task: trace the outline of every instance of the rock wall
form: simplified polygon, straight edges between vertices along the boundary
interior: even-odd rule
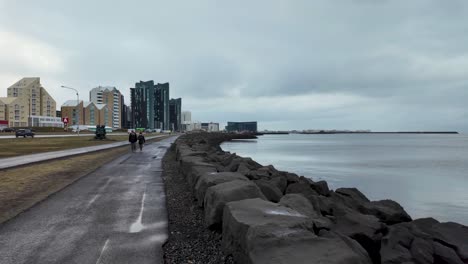
[[[253,136],[218,133],[191,133],[180,137],[175,143],[176,151],[176,158],[180,165],[180,170],[188,183],[199,206],[205,210],[205,227],[222,232],[222,243],[224,254],[233,256],[237,263],[255,264],[262,263],[341,263],[345,264],[362,263],[381,263],[385,264],[410,263],[420,264],[431,263],[468,263],[468,227],[455,223],[441,223],[431,218],[413,220],[397,202],[391,200],[371,201],[356,188],[340,188],[334,191],[329,189],[326,181],[315,181],[295,174],[276,170],[272,165],[264,166],[249,158],[245,158],[221,150],[219,144],[233,139],[254,138]]]

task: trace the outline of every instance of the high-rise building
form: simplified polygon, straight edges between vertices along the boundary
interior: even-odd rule
[[[169,83],[160,84],[154,85],[154,81],[151,80],[146,82],[141,81],[135,84],[135,88],[130,88],[131,94],[131,102],[132,122],[134,128],[140,128],[159,129],[166,130],[170,129],[169,122]]]
[[[49,117],[49,120],[54,119],[53,122],[55,122],[56,112],[56,102],[49,94],[40,82],[40,77],[26,77],[28,78],[23,78],[11,86],[7,90],[7,98],[15,98],[13,99],[3,100],[3,105],[7,105],[3,108],[4,115],[8,117],[8,123],[10,127],[20,127],[33,126],[32,120],[32,116],[39,117]],[[41,126],[47,126],[47,123],[41,123]],[[7,110],[8,115],[5,114]]]
[[[181,131],[182,129],[182,121],[181,123],[182,116],[181,118],[182,99],[180,98],[176,99],[170,99],[169,104],[169,111],[170,129],[173,131]]]
[[[106,104],[112,113],[111,128],[117,129],[122,127],[122,116],[123,96],[120,92],[116,87],[108,86],[100,86],[93,88],[90,92],[90,101],[96,104]]]
[[[171,130],[170,124],[169,109],[169,83],[164,83],[162,84],[158,83],[155,87],[155,94],[156,92],[155,101],[155,128],[165,130]]]

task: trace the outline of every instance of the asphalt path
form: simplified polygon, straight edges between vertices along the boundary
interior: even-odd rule
[[[36,138],[44,138],[63,137],[79,137],[77,136],[84,137],[91,137],[95,136],[95,134],[87,133],[85,134],[79,134],[81,135],[75,134],[37,134],[33,136]],[[0,133],[0,139],[7,139],[16,138],[15,134],[13,132],[12,134],[6,133],[5,135],[1,135]],[[128,135],[128,133],[109,133],[106,135],[111,136],[117,136]]]
[[[166,205],[164,187],[161,176],[162,170],[161,160],[167,149],[176,137],[172,137],[158,142],[148,143],[142,152],[126,154],[84,177],[21,214],[0,226],[0,264],[39,263],[65,263],[96,264],[110,263],[114,264],[127,263],[162,263],[162,245],[168,237]]]
[[[127,140],[118,142],[100,145],[78,148],[62,150],[58,151],[48,152],[33,154],[17,156],[8,158],[4,158],[0,159],[0,170],[19,166],[24,165],[60,158],[67,156],[77,155],[102,150],[128,145],[130,149],[130,144]],[[160,135],[156,136],[150,136],[146,137],[146,140],[154,139],[155,138],[162,137],[165,135]]]

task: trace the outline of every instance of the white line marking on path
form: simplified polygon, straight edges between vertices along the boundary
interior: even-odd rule
[[[88,202],[87,208],[89,208],[96,200],[101,194],[104,190],[109,184],[112,180],[112,178],[109,178],[105,184],[105,185],[98,189],[98,193]]]
[[[100,255],[96,263],[97,264],[99,264],[104,253],[107,248],[109,240],[108,238],[105,242],[100,254]]]
[[[144,204],[146,196],[146,189],[145,187],[145,191],[142,198],[140,211],[139,216],[136,222],[133,223],[130,227],[130,233],[135,233],[140,232],[143,228],[142,221],[142,217],[144,209]]]

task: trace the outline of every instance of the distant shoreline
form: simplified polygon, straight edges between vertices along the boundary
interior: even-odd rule
[[[320,131],[318,132],[259,132],[255,134],[258,135],[274,135],[295,134],[459,134],[459,132],[455,131],[403,131],[389,132],[391,131],[385,132],[362,132],[342,131],[344,132],[338,131]]]

